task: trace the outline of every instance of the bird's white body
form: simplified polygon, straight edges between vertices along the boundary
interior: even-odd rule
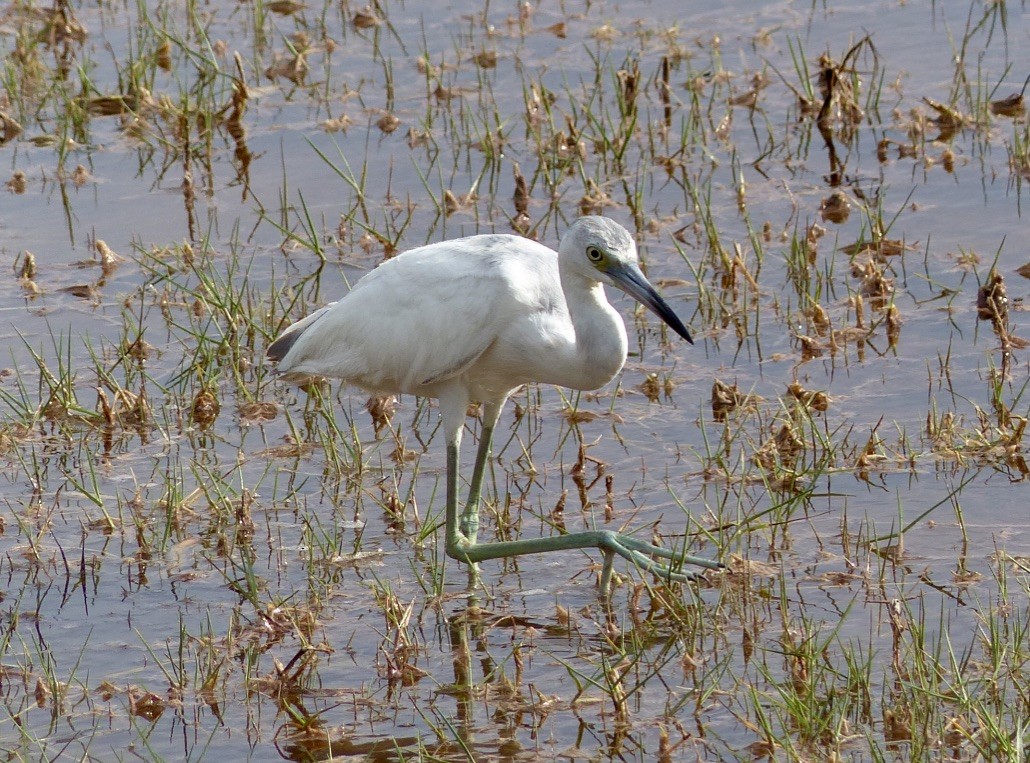
[[[314,313],[288,330],[302,332],[277,367],[289,379],[331,376],[376,393],[402,393],[441,398],[459,391],[470,400],[487,401],[505,397],[522,384],[534,381],[585,390],[596,389],[608,383],[624,365],[628,340],[622,318],[607,301],[601,283],[580,273],[549,247],[516,235],[487,234],[438,243],[410,250],[385,262],[359,280],[345,298]]]
[[[607,591],[613,555],[618,553],[643,568],[676,580],[688,577],[651,557],[687,560],[709,566],[719,566],[608,531],[590,531],[547,538],[477,543],[480,492],[493,429],[508,395],[527,382],[543,382],[585,391],[606,385],[624,366],[628,340],[622,319],[606,299],[603,284],[616,286],[648,306],[681,336],[690,341],[688,330],[640,272],[634,240],[622,226],[604,217],[582,217],[563,236],[558,252],[521,236],[490,234],[436,243],[400,254],[364,276],[345,297],[288,327],[268,348],[268,356],[289,381],[330,376],[377,393],[406,393],[439,399],[447,446],[446,550],[448,555],[473,565],[486,559],[560,549],[598,547],[606,552],[602,586]],[[471,401],[483,402],[483,428],[465,510],[458,516],[459,449],[468,406]]]

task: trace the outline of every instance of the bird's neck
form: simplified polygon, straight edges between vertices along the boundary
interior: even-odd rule
[[[567,385],[580,389],[596,389],[608,383],[623,367],[627,353],[627,335],[622,318],[608,302],[602,284],[577,275],[562,272],[561,277],[567,297],[567,307],[575,335],[575,355],[567,367],[577,378],[578,383]]]

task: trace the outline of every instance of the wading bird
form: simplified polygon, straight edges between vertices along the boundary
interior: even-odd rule
[[[599,548],[605,555],[600,589],[607,594],[616,553],[641,568],[673,581],[693,577],[679,569],[685,563],[719,569],[720,563],[687,555],[607,530],[589,531],[539,538],[477,543],[480,495],[493,432],[504,403],[518,387],[533,381],[588,391],[604,386],[621,371],[627,356],[627,333],[622,319],[606,299],[603,284],[621,289],[652,310],[681,337],[692,343],[688,330],[640,271],[634,240],[626,229],[606,217],[580,217],[562,237],[558,252],[518,235],[488,234],[431,244],[402,253],[367,273],[344,298],[287,327],[266,352],[286,380],[300,382],[319,377],[335,378],[377,394],[404,393],[438,399],[447,447],[445,550],[450,557],[471,565],[491,559],[567,549]],[[483,425],[467,501],[459,517],[459,451],[468,405],[475,400],[483,404]]]

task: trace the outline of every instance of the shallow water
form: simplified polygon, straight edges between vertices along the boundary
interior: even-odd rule
[[[1024,431],[1028,411],[1023,213],[1030,169],[1026,115],[995,115],[985,106],[1022,89],[1030,18],[1022,4],[694,3],[688,16],[667,2],[462,8],[414,2],[376,5],[377,27],[357,28],[358,6],[310,6],[285,15],[256,4],[126,7],[69,6],[87,35],[51,44],[45,16],[12,6],[4,23],[6,112],[25,128],[0,154],[26,181],[0,204],[0,247],[15,274],[0,285],[7,368],[0,383],[3,496],[0,746],[13,758],[282,759],[759,759],[1006,759],[990,731],[1025,737],[1029,542]],[[441,520],[444,461],[434,407],[401,398],[388,428],[376,433],[361,394],[335,387],[319,400],[273,379],[261,356],[280,327],[335,297],[392,251],[469,233],[512,230],[515,163],[530,183],[529,226],[551,246],[599,187],[608,200],[597,208],[635,230],[648,273],[695,333],[694,347],[666,337],[622,295],[609,295],[630,325],[631,355],[621,379],[594,395],[534,387],[514,395],[496,434],[484,531],[525,537],[597,527],[626,530],[728,561],[731,572],[669,591],[624,565],[610,612],[597,599],[598,554],[577,552],[482,564],[483,587],[470,600],[464,568],[445,560],[431,526]],[[840,77],[857,86],[858,117],[838,97],[830,113],[836,165],[799,93],[819,97],[819,55],[840,60],[859,45]],[[128,94],[132,60],[152,101],[119,115],[88,114],[80,95]],[[978,291],[994,271],[1005,279],[1007,316],[979,318]],[[228,126],[237,50],[246,86],[245,141]],[[711,404],[714,379],[756,397],[717,421]],[[264,71],[292,57],[287,37],[309,66],[297,83]],[[819,205],[837,188],[850,200],[847,221],[823,220]],[[900,250],[879,259],[845,247],[882,238]],[[825,412],[788,394],[791,383],[827,395]],[[927,98],[965,117],[950,137]],[[192,411],[207,394],[221,405],[210,423]],[[103,239],[120,259],[102,268],[93,240]],[[445,214],[444,191],[477,197]],[[168,40],[169,69],[151,63]],[[400,120],[392,133],[376,125],[388,113]],[[660,84],[668,60],[668,120]],[[465,462],[479,424],[469,418]],[[504,150],[481,147],[500,132]],[[495,67],[471,58],[496,51]]]

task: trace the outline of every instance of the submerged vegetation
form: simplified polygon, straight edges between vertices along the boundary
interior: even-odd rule
[[[432,4],[271,2],[96,4],[20,0],[1,10],[0,154],[7,163],[0,243],[11,275],[0,283],[6,354],[0,365],[0,748],[9,760],[77,759],[634,760],[1025,760],[1030,741],[1030,541],[1025,498],[1029,381],[1024,204],[1030,179],[1025,10],[1010,2],[940,4],[829,2],[774,13],[732,2],[684,19],[677,4],[519,3],[458,13]],[[580,552],[484,563],[480,590],[442,552],[444,468],[436,408],[423,399],[371,399],[327,383],[288,388],[264,364],[264,348],[287,323],[332,300],[382,259],[425,242],[486,231],[518,232],[554,246],[573,217],[602,213],[634,230],[648,274],[692,329],[695,348],[672,342],[649,314],[617,300],[630,328],[630,362],[617,382],[592,395],[534,386],[515,395],[495,434],[480,536],[501,540],[605,527],[724,560],[730,568],[700,583],[668,586],[622,564],[610,605],[596,596],[600,559]]]

